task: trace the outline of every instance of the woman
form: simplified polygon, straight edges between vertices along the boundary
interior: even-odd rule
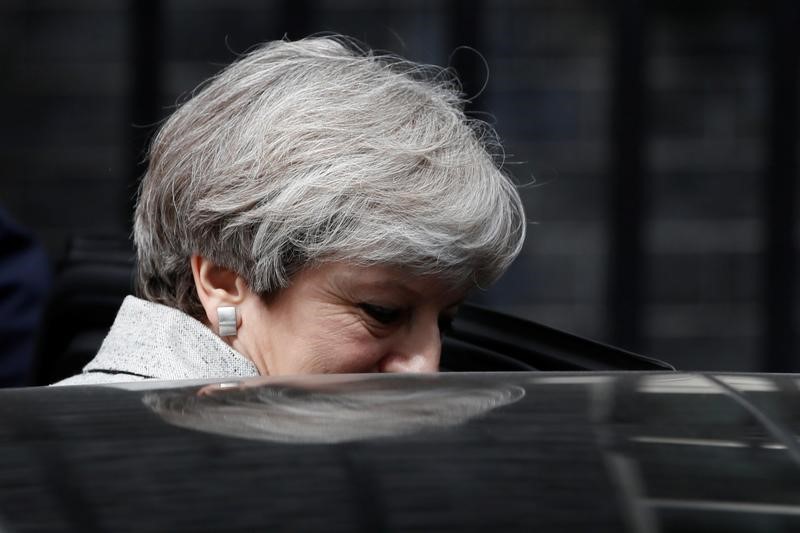
[[[134,238],[137,250],[139,298],[127,297],[97,356],[82,371],[61,384],[81,384],[153,378],[172,379],[309,373],[430,372],[438,370],[442,331],[470,289],[489,285],[517,256],[525,236],[525,219],[519,195],[488,150],[497,148],[490,127],[465,117],[456,82],[445,71],[361,50],[339,37],[269,42],[223,70],[168,119],[152,143],[135,213]]]

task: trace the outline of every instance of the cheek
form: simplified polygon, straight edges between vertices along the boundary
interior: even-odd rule
[[[361,373],[375,370],[384,353],[387,340],[374,337],[364,325],[361,319],[353,314],[343,313],[335,316],[328,316],[320,320],[315,320],[314,331],[308,332],[306,349],[301,371],[309,373]]]

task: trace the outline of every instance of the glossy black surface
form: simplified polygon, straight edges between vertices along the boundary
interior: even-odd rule
[[[300,531],[462,531],[466,530],[541,531],[800,531],[800,453],[795,432],[800,421],[798,375],[748,375],[711,376],[673,373],[515,373],[421,376],[327,376],[249,381],[242,384],[176,387],[152,391],[99,387],[0,390],[0,531]],[[237,420],[254,422],[256,430],[238,431]],[[463,409],[458,398],[471,402],[479,396],[478,409]],[[363,430],[380,426],[382,437]],[[225,436],[233,427],[240,437]]]

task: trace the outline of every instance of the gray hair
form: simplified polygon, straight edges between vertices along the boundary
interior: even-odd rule
[[[195,253],[242,276],[255,292],[266,295],[287,286],[292,275],[305,266],[324,261],[345,261],[360,265],[388,264],[407,267],[422,275],[438,275],[456,284],[486,286],[499,276],[520,252],[526,230],[522,202],[512,182],[500,169],[499,143],[488,124],[465,117],[458,83],[448,70],[414,63],[362,49],[342,37],[315,37],[294,42],[278,41],[266,43],[227,67],[203,86],[167,120],[151,144],[148,170],[141,183],[133,233],[138,255],[138,289],[143,298],[175,307],[197,317],[203,314],[194,289],[189,259]]]

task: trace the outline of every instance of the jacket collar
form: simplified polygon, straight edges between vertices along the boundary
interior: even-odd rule
[[[83,372],[124,373],[156,379],[194,379],[257,376],[259,371],[252,362],[229,346],[205,325],[179,310],[127,295],[110,330],[95,358],[84,368]]]

